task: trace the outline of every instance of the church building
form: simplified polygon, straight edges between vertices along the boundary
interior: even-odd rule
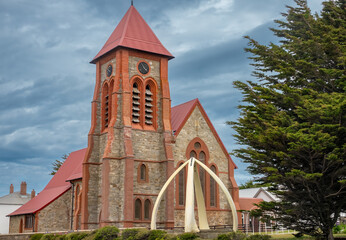
[[[91,62],[96,65],[96,77],[94,93],[91,105],[91,126],[88,135],[88,144],[87,148],[72,152],[45,188],[35,197],[10,215],[10,233],[25,232],[39,232],[84,229],[93,229],[109,225],[113,225],[121,228],[138,227],[149,227],[153,205],[163,185],[174,171],[185,161],[193,156],[209,167],[222,181],[230,192],[236,207],[239,211],[239,190],[234,177],[235,165],[198,99],[194,99],[188,102],[172,107],[168,77],[168,62],[174,57],[162,44],[133,5],[131,6],[100,51]],[[185,187],[187,171],[182,171],[170,185],[159,207],[157,226],[164,228],[184,226]],[[212,178],[200,167],[199,173],[206,206],[209,225],[232,225],[232,214],[226,198]]]

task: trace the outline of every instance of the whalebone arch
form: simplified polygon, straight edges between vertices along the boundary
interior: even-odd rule
[[[132,77],[130,81],[131,91],[131,119],[133,127],[136,128],[150,130],[157,130],[157,86],[156,82],[153,78],[149,77],[144,80],[141,76],[135,75],[137,76]]]
[[[168,186],[179,173],[187,166],[188,168],[187,180],[186,189],[185,212],[185,232],[197,232],[201,230],[205,230],[209,229],[204,199],[201,185],[197,168],[197,164],[204,169],[216,182],[224,193],[231,210],[232,217],[233,231],[238,231],[238,221],[236,208],[233,200],[227,188],[218,176],[210,169],[204,164],[198,160],[192,157],[186,161],[178,167],[165,183],[162,188],[155,202],[152,213],[151,222],[151,229],[156,229],[156,225],[158,209],[161,201]],[[195,193],[196,195],[197,208],[198,212],[199,226],[198,228],[197,223],[195,217]]]

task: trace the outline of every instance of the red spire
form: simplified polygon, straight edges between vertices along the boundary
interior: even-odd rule
[[[97,59],[114,49],[120,46],[139,50],[166,56],[170,58],[174,58],[169,51],[165,48],[145,21],[135,8],[134,6],[131,6],[122,19],[98,54],[94,58],[90,63],[95,63]]]

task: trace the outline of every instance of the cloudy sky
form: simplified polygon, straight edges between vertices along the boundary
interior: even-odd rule
[[[34,0],[0,0],[0,177],[0,196],[8,194],[10,184],[13,183],[17,192],[21,181],[27,181],[29,191],[34,188],[39,193],[49,181],[52,162],[63,155],[87,146],[87,135],[90,127],[91,103],[95,79],[95,65],[89,63],[102,47],[129,7],[131,0]],[[281,18],[280,12],[286,12],[285,5],[294,5],[293,0],[134,0],[134,5],[164,45],[176,57],[169,64],[169,78],[172,102],[173,106],[198,97],[216,128],[227,149],[231,151],[237,147],[233,137],[234,131],[224,123],[229,120],[236,120],[239,114],[237,107],[242,96],[232,85],[232,81],[237,80],[245,81],[251,79],[252,68],[243,49],[248,44],[243,35],[249,35],[262,43],[277,42],[268,28],[276,26],[272,20]],[[233,156],[239,168],[235,173],[238,184],[243,183],[252,177],[246,172],[246,166]],[[307,0],[313,12],[320,12],[322,0]]]

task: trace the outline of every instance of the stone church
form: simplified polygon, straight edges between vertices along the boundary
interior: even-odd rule
[[[223,182],[233,197],[237,210],[240,208],[238,187],[234,178],[234,171],[236,167],[201,104],[198,98],[171,108],[171,102],[168,75],[168,61],[174,57],[162,44],[135,8],[131,6],[100,51],[91,62],[96,65],[96,77],[94,93],[91,106],[91,126],[88,136],[88,147],[72,153],[44,189],[34,198],[10,215],[10,233],[87,229],[94,229],[108,225],[112,225],[123,228],[144,226],[149,228],[152,209],[159,192],[168,178],[181,164],[192,156],[206,164]],[[184,226],[184,216],[186,171],[182,171],[176,178],[174,184],[170,185],[163,200],[160,204],[157,223],[158,227],[171,227]],[[200,178],[204,195],[209,225],[232,225],[232,214],[226,198],[212,178],[204,170],[199,169]]]

